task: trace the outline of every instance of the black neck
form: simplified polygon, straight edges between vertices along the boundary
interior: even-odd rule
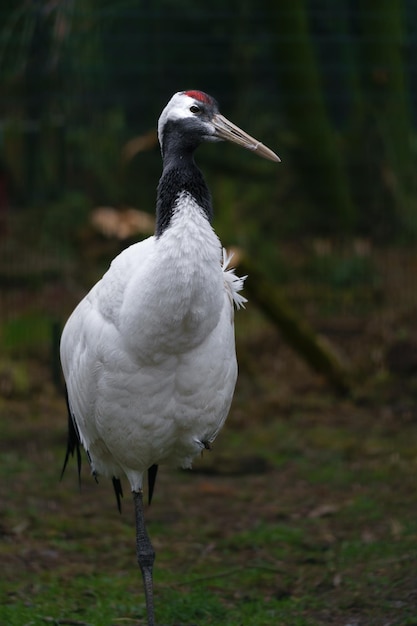
[[[194,151],[200,142],[192,135],[182,132],[180,125],[172,125],[172,128],[165,129],[162,147],[163,165],[163,172],[157,189],[156,226],[156,236],[159,237],[169,227],[174,210],[176,206],[179,194],[186,192],[190,194],[201,208],[207,219],[211,222],[213,213],[210,193],[202,174],[194,160]]]

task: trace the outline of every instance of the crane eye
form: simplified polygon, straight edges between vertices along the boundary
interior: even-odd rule
[[[201,108],[196,105],[192,105],[191,104],[190,109],[191,112],[196,114],[201,112]]]

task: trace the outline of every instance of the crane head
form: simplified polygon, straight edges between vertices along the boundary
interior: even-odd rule
[[[198,144],[204,141],[229,141],[254,152],[262,157],[277,162],[281,161],[279,157],[271,150],[220,114],[217,102],[214,98],[201,91],[189,90],[175,93],[162,112],[158,122],[158,137],[163,152],[164,150],[164,141],[168,131],[177,130],[177,136],[176,140],[182,147],[189,146],[190,150],[194,150]]]

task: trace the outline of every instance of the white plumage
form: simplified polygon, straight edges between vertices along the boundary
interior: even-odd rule
[[[154,236],[125,250],[113,261],[109,270],[78,306],[69,319],[62,335],[61,350],[62,363],[72,410],[76,420],[82,443],[89,452],[93,471],[108,478],[127,476],[133,491],[141,489],[143,473],[153,464],[165,463],[190,468],[192,460],[205,445],[213,442],[228,413],[237,376],[233,323],[233,300],[242,301],[237,292],[243,284],[221,264],[222,251],[219,239],[195,202],[187,193],[179,197],[181,211],[173,216],[171,227],[158,239]]]
[[[175,94],[161,115],[158,127],[164,166],[158,189],[157,210],[157,227],[155,235],[126,249],[112,263],[109,269],[72,313],[63,331],[61,343],[61,360],[67,388],[70,417],[70,434],[66,461],[80,441],[86,450],[94,474],[113,478],[118,499],[121,493],[120,478],[127,476],[135,501],[138,559],[144,579],[149,626],[153,626],[152,569],[154,553],[145,529],[142,499],[143,475],[160,464],[190,467],[194,457],[211,445],[223,424],[230,408],[237,376],[234,336],[234,306],[241,307],[246,300],[240,293],[244,279],[237,277],[229,266],[230,261],[211,225],[211,199],[203,178],[194,161],[193,152],[201,141],[230,140],[273,160],[279,160],[275,154],[220,115],[215,100],[201,92],[189,91]]]

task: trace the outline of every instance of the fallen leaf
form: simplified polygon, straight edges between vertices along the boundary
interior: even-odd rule
[[[308,518],[318,518],[333,515],[340,510],[340,506],[331,504],[323,504],[311,510],[308,514]]]

